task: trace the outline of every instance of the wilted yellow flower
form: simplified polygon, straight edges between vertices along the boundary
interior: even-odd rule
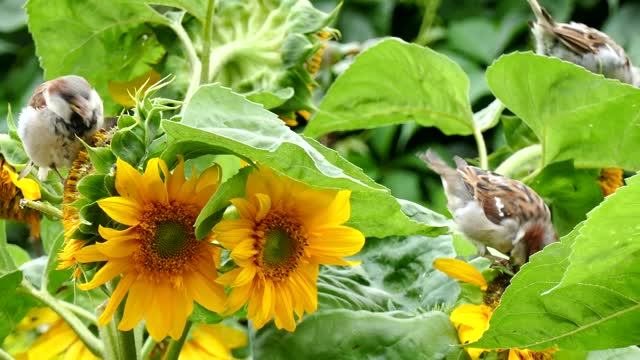
[[[214,227],[215,239],[232,252],[230,256],[239,267],[219,277],[218,282],[233,287],[226,305],[230,312],[238,311],[248,301],[248,317],[253,320],[254,328],[260,328],[273,317],[277,327],[292,331],[296,328],[294,312],[300,320],[304,313],[314,313],[317,308],[317,279],[320,264],[355,265],[359,263],[346,260],[342,257],[357,254],[364,244],[364,236],[360,231],[343,225],[350,217],[350,191],[323,190],[313,189],[289,178],[277,175],[269,168],[259,167],[249,175],[246,186],[245,198],[231,199],[240,218],[223,220]]]
[[[191,332],[188,340],[184,343],[179,356],[179,360],[198,360],[202,359],[221,360],[230,360],[235,359],[230,350],[247,346],[248,340],[247,335],[242,331],[223,324],[215,324],[211,325],[199,324]]]
[[[616,189],[624,185],[623,177],[624,173],[623,169],[613,168],[606,168],[601,170],[601,173],[598,179],[598,182],[603,192],[603,196],[608,196],[616,191]]]
[[[92,353],[88,349],[67,323],[49,308],[35,308],[30,310],[26,316],[16,328],[18,330],[30,330],[40,326],[48,326],[47,330],[37,338],[27,351],[16,355],[16,359],[45,360],[53,359],[74,360],[78,359],[89,360],[100,359]]]
[[[35,210],[20,208],[20,199],[35,200],[40,199],[41,195],[39,186],[37,182],[31,179],[25,178],[18,180],[18,175],[12,166],[5,162],[4,158],[0,153],[0,218],[27,223],[31,226],[31,233],[35,238],[39,238],[40,232],[40,213]]]
[[[76,252],[76,259],[82,263],[107,261],[105,265],[97,272],[89,283],[77,285],[84,290],[90,290],[122,274],[121,278],[98,322],[100,326],[107,324],[124,297],[128,293],[123,317],[118,327],[122,331],[130,330],[144,318],[150,335],[155,341],[160,341],[168,335],[175,339],[180,338],[188,317],[192,313],[194,300],[211,311],[222,312],[226,298],[223,287],[215,283],[220,259],[220,249],[210,243],[212,238],[206,237],[202,242],[196,239],[194,226],[196,218],[208,200],[218,188],[221,174],[219,166],[215,165],[208,168],[198,177],[194,166],[190,180],[185,181],[184,163],[181,159],[172,174],[163,160],[154,158],[148,161],[145,173],[141,174],[125,161],[118,159],[115,183],[119,196],[98,200],[98,204],[112,220],[129,227],[123,230],[100,227],[99,232],[106,241],[87,246]]]

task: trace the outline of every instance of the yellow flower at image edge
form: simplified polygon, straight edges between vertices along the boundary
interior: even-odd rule
[[[304,313],[313,313],[317,308],[317,281],[320,264],[337,265],[357,265],[357,262],[347,261],[342,258],[358,253],[364,244],[364,236],[359,230],[342,225],[350,218],[350,190],[317,190],[283,176],[279,176],[268,168],[259,167],[250,174],[247,180],[244,198],[236,198],[231,200],[240,218],[223,220],[214,227],[213,231],[220,244],[231,251],[230,256],[239,267],[219,277],[217,282],[233,287],[227,302],[228,312],[235,312],[248,302],[248,316],[253,322],[254,328],[261,328],[274,317],[277,328],[292,331],[296,329],[295,314],[300,321]]]
[[[75,255],[78,263],[106,262],[89,283],[77,285],[84,290],[90,290],[122,274],[106,308],[97,322],[101,326],[107,324],[124,297],[128,292],[123,317],[117,329],[125,331],[130,330],[144,318],[151,338],[159,342],[168,335],[175,339],[180,338],[188,317],[194,309],[193,300],[212,311],[223,312],[226,298],[223,287],[215,283],[220,259],[220,249],[210,244],[211,238],[207,237],[201,241],[196,240],[194,225],[196,218],[205,204],[218,188],[220,179],[220,168],[216,165],[206,169],[198,178],[194,167],[191,179],[185,182],[184,163],[181,159],[172,174],[162,159],[155,158],[148,161],[145,173],[141,174],[125,161],[118,159],[115,184],[119,196],[99,200],[98,205],[114,220],[129,227],[123,230],[100,227],[99,232],[106,241],[87,246],[77,251]]]
[[[201,324],[196,324],[191,332],[188,340],[186,340],[181,350],[179,358],[181,360],[203,359],[222,360],[234,359],[231,353],[231,349],[241,348],[247,346],[248,342],[247,335],[242,331],[223,324],[215,324],[211,325]]]
[[[43,325],[49,325],[49,328],[43,333],[32,343],[27,351],[16,355],[16,359],[45,360],[57,358],[59,354],[64,354],[61,359],[80,359],[93,360],[99,358],[89,351],[69,325],[49,308],[35,308],[30,310],[23,320],[16,328],[18,330],[30,330]]]

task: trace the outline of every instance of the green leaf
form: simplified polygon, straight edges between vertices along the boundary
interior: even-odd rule
[[[477,128],[479,128],[483,132],[497,125],[500,120],[501,115],[505,108],[503,104],[497,99],[496,99],[486,107],[478,112],[474,113],[473,118]]]
[[[219,85],[208,85],[200,87],[187,106],[181,123],[164,121],[163,126],[167,134],[169,147],[163,155],[163,159],[173,161],[179,153],[188,158],[209,154],[228,153],[268,166],[295,179],[316,187],[347,189],[351,190],[351,217],[348,224],[357,228],[368,236],[382,237],[399,234],[430,234],[443,232],[441,225],[424,224],[409,219],[401,210],[400,204],[387,190],[366,176],[361,170],[342,158],[334,151],[325,147],[313,140],[302,137],[289,129],[272,113]]]
[[[91,147],[85,144],[85,148],[90,157],[91,163],[95,169],[98,174],[109,174],[113,166],[116,162],[116,158],[110,148],[102,147]]]
[[[354,62],[333,84],[320,104],[318,112],[305,130],[305,135],[315,137],[333,131],[370,128],[413,121],[423,126],[435,126],[448,135],[470,135],[474,129],[473,118],[469,102],[469,81],[463,70],[455,63],[446,57],[427,48],[412,44],[408,44],[398,39],[387,39],[368,49],[358,56]]]
[[[108,176],[104,175],[89,175],[84,177],[78,182],[77,187],[79,192],[84,196],[91,201],[97,201],[98,199],[105,198],[111,196],[108,189],[105,186],[105,181]]]
[[[294,333],[287,333],[276,330],[272,324],[257,333],[254,349],[254,357],[269,359],[290,359],[293,354],[308,359],[363,359],[367,358],[392,359],[414,359],[418,353],[423,359],[442,359],[464,351],[456,346],[458,341],[456,332],[447,315],[436,311],[414,315],[402,312],[384,313],[373,313],[365,311],[332,310],[315,313],[300,323]]]
[[[290,87],[286,87],[275,91],[266,90],[258,92],[254,92],[246,95],[248,100],[262,104],[266,109],[272,109],[282,105],[283,104],[294,96],[294,89]]]
[[[61,221],[57,219],[53,220],[47,217],[43,217],[41,221],[41,239],[44,249],[47,254],[52,254],[52,250],[55,255],[55,245],[59,238],[63,237],[64,233],[63,225]]]
[[[17,266],[9,249],[9,244],[7,243],[6,228],[6,220],[0,220],[0,275],[17,269]]]
[[[374,287],[367,273],[364,268],[360,266],[354,267],[342,267],[322,266],[317,285],[318,289],[318,306],[319,310],[338,309],[363,310],[375,312],[382,312],[395,310],[393,295],[383,290]]]
[[[68,74],[76,74],[84,77],[100,92],[105,103],[105,114],[115,114],[117,107],[112,98],[106,97],[108,80],[126,81],[146,73],[160,60],[165,51],[157,40],[154,32],[145,23],[167,24],[167,20],[143,1],[118,0],[106,2],[98,0],[79,1],[67,0],[56,3],[55,8],[47,0],[29,0],[26,5],[28,15],[29,29],[36,43],[36,51],[41,60],[41,64],[45,71],[45,78],[49,79]]]
[[[223,183],[221,185],[202,210],[197,219],[195,225],[197,238],[201,239],[208,235],[215,224],[220,221],[226,208],[230,204],[229,200],[233,198],[242,197],[245,192],[245,186],[248,175],[253,171],[253,167],[245,167],[237,174]]]
[[[138,165],[145,153],[145,144],[132,130],[126,129],[127,130],[122,130],[114,134],[111,143],[112,150],[115,155],[135,167]]]
[[[537,255],[514,277],[492,318],[489,330],[476,346],[481,347],[513,347],[539,349],[553,347],[575,350],[595,350],[622,347],[640,343],[640,333],[637,325],[640,321],[640,264],[636,258],[640,251],[640,238],[637,221],[640,214],[637,204],[640,200],[640,176],[628,179],[628,186],[619,189],[599,206],[588,214],[587,219],[558,244],[553,244]]]
[[[36,302],[30,297],[18,291],[22,280],[22,272],[18,270],[0,276],[0,289],[2,289],[2,296],[0,296],[0,343],[2,343],[6,337],[15,327],[21,320],[31,307],[35,306]]]
[[[529,127],[529,126],[520,119],[513,116],[503,116],[501,118],[501,122],[503,127],[505,139],[510,149],[514,152],[521,149],[538,143],[538,138]]]
[[[454,304],[460,291],[456,281],[433,268],[432,264],[438,258],[450,258],[455,256],[451,236],[445,235],[433,238],[424,236],[392,237],[381,239],[368,238],[365,247],[356,258],[364,260],[362,265],[369,277],[373,287],[383,290],[388,293],[392,294],[394,302],[402,305],[404,309],[413,310],[420,308],[428,309],[443,304]]]
[[[487,71],[487,76],[490,87],[496,96],[513,112],[526,122],[540,140],[543,147],[543,161],[545,165],[559,161],[573,159],[577,168],[595,168],[616,167],[631,170],[640,170],[640,157],[636,156],[637,145],[640,141],[640,109],[636,104],[640,103],[640,89],[592,73],[581,67],[556,59],[528,53],[515,53],[501,57]]]
[[[23,249],[19,246],[14,244],[8,244],[7,250],[15,263],[17,267],[19,267],[30,260],[30,257],[27,251]]]
[[[9,135],[5,134],[0,134],[0,153],[10,165],[26,164],[29,160],[26,154],[23,149],[22,145],[19,141],[12,139]]]
[[[603,200],[602,190],[597,182],[599,170],[575,169],[570,161],[562,161],[546,166],[530,185],[545,201],[551,210],[554,225],[559,235],[564,235],[573,229],[575,225],[584,220],[587,213]]]

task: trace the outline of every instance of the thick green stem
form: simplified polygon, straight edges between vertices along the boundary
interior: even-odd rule
[[[430,40],[430,31],[438,9],[440,5],[440,0],[426,0],[424,7],[424,12],[418,35],[414,42],[418,44],[423,46],[428,44]]]
[[[61,317],[71,327],[81,340],[92,353],[99,357],[103,357],[104,349],[103,345],[98,338],[94,336],[84,324],[66,307],[57,299],[50,295],[48,292],[37,290],[25,280],[22,281],[22,286],[26,293],[49,307]]]
[[[542,155],[542,146],[538,144],[532,145],[519,150],[504,161],[495,171],[500,174],[509,177],[513,177],[513,175],[524,167],[524,166],[540,159]]]
[[[474,134],[473,134],[477,144],[477,151],[478,151],[480,167],[485,170],[488,169],[488,162],[486,145],[480,128],[476,126],[474,130]]]
[[[205,20],[204,29],[204,39],[201,62],[202,64],[202,71],[200,79],[200,84],[207,83],[209,80],[209,72],[211,51],[212,25],[212,20],[215,7],[215,0],[208,0],[207,8],[207,12]]]
[[[200,84],[202,69],[202,65],[192,42],[182,24],[176,21],[170,23],[170,28],[174,31],[182,43],[184,47],[192,69],[190,84],[187,93],[183,102],[187,103],[198,88]],[[183,105],[183,111],[185,108]]]
[[[20,199],[20,206],[29,208],[33,209],[50,216],[56,219],[62,219],[63,215],[61,210],[48,203],[44,202],[24,199]]]
[[[181,337],[179,340],[171,340],[171,341],[163,359],[164,360],[177,360],[183,345],[186,340],[192,325],[192,321],[187,321]]]

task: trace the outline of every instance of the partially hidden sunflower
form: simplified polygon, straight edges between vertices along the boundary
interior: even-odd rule
[[[65,240],[64,246],[58,255],[59,262],[56,270],[62,270],[78,265],[74,254],[80,249],[87,244],[88,240],[75,239],[73,235],[79,229],[81,222],[79,211],[73,204],[82,197],[81,196],[77,187],[80,180],[86,176],[95,172],[94,168],[87,150],[83,147],[78,153],[70,169],[64,184],[63,201],[62,207],[63,215],[64,238]],[[91,145],[97,147],[107,146],[110,142],[112,134],[103,129],[92,136],[90,140]],[[81,273],[80,267],[75,267],[73,274],[73,278],[78,278]]]
[[[55,359],[72,360],[79,359],[94,360],[98,359],[84,344],[70,326],[59,316],[49,308],[33,308],[27,314],[20,323],[16,326],[16,330],[21,331],[26,331],[45,328],[45,329],[29,347],[25,352],[15,354],[16,359],[43,360]]]
[[[491,300],[488,304],[463,304],[454,309],[450,315],[450,320],[457,330],[460,343],[467,344],[478,341],[489,327],[489,322],[495,307],[500,302]],[[491,288],[491,284],[488,285],[482,274],[477,269],[467,262],[458,259],[450,258],[441,258],[434,261],[434,267],[451,277],[463,282],[477,286],[483,291],[496,291]],[[496,351],[508,354],[508,360],[552,360],[555,349],[548,349],[541,351],[533,351],[525,349],[518,349],[514,348],[505,350],[501,349],[487,349],[466,347],[465,349],[472,360],[477,360],[484,352]],[[485,295],[485,302],[493,297]]]
[[[198,324],[192,329],[188,339],[184,343],[179,356],[179,360],[197,360],[201,359],[222,360],[233,360],[232,349],[242,348],[248,345],[248,338],[245,332],[221,323],[209,325],[205,324]]]
[[[226,305],[229,313],[236,311],[248,302],[247,314],[255,329],[260,328],[274,317],[277,328],[292,331],[296,329],[295,314],[300,321],[304,313],[313,313],[317,308],[317,281],[320,264],[356,266],[359,262],[349,261],[342,258],[358,253],[366,241],[360,231],[343,225],[350,218],[350,190],[323,190],[315,189],[286,177],[278,175],[268,168],[260,166],[248,176],[244,198],[236,198],[231,200],[240,218],[222,220],[213,229],[217,242],[230,251],[230,256],[238,267],[222,275],[217,281],[232,288]]]
[[[99,226],[99,234],[106,240],[82,248],[74,254],[79,263],[106,262],[89,283],[77,285],[83,290],[90,290],[122,275],[107,306],[97,322],[101,326],[107,324],[124,297],[128,293],[123,316],[117,328],[124,331],[130,330],[144,318],[151,337],[158,342],[168,335],[175,339],[180,338],[188,317],[192,313],[194,300],[211,311],[223,312],[226,296],[223,287],[215,282],[220,260],[220,249],[212,244],[210,235],[199,242],[196,238],[194,227],[196,218],[208,200],[218,189],[220,178],[220,169],[218,165],[211,166],[198,177],[194,167],[190,180],[185,180],[184,163],[181,159],[172,174],[163,160],[155,158],[148,160],[146,170],[143,175],[126,162],[118,158],[115,183],[118,196],[98,200],[98,204],[110,218],[126,227],[121,230]]]
[[[39,200],[41,196],[40,188],[37,182],[31,179],[26,178],[20,179],[13,167],[5,161],[4,157],[0,153],[0,218],[23,222],[29,224],[31,228],[31,235],[38,239],[40,235],[40,213],[35,210],[20,207],[20,199],[35,200]]]

